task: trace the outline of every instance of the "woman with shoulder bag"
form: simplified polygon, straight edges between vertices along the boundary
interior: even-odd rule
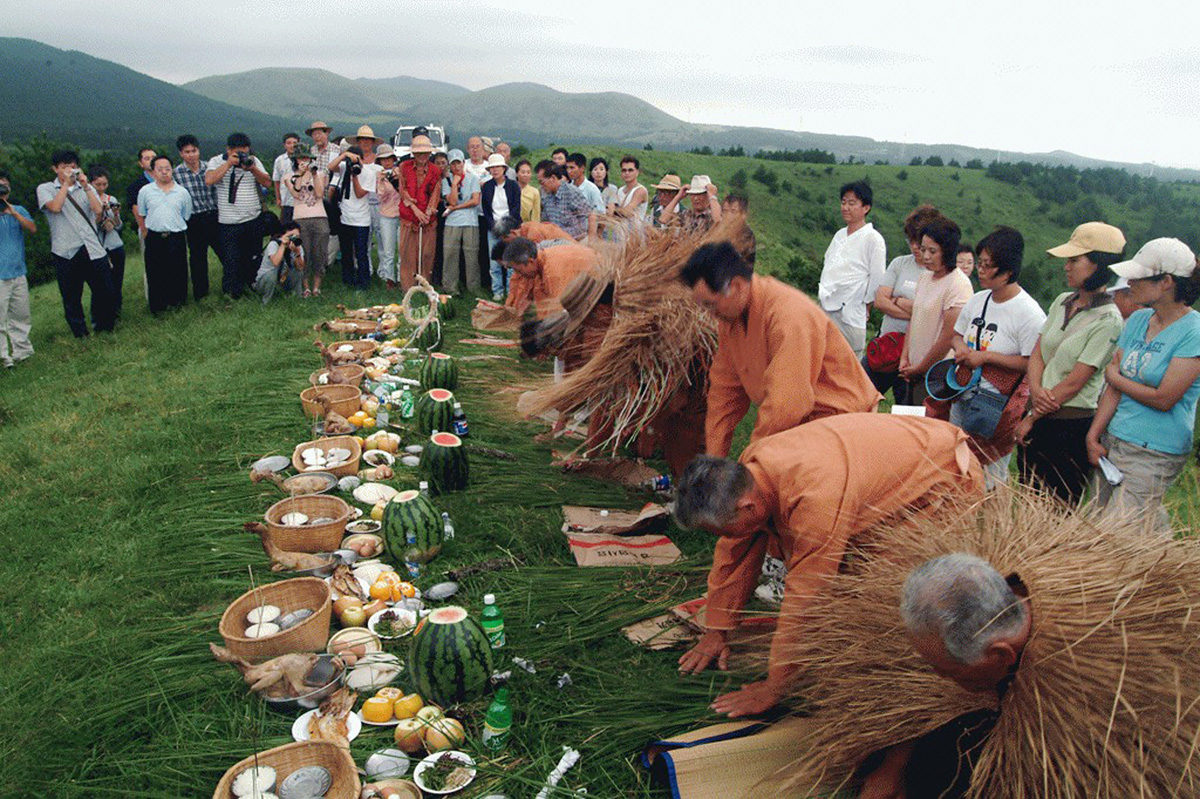
[[[1110,361],[1123,325],[1121,314],[1105,286],[1115,278],[1109,267],[1121,260],[1126,240],[1120,229],[1102,222],[1089,222],[1077,227],[1066,244],[1046,250],[1050,255],[1064,259],[1068,291],[1055,298],[1029,362],[1030,403],[1028,412],[1017,428],[1019,474],[1021,483],[1039,485],[1068,505],[1076,505],[1083,498],[1092,468],[1088,460],[1086,439],[1104,383],[1103,369]]]
[[[998,227],[979,242],[976,249],[978,278],[982,289],[967,302],[958,317],[952,342],[955,364],[978,372],[974,385],[960,395],[950,407],[949,421],[972,435],[973,448],[983,464],[988,489],[1007,481],[1017,422],[1024,414],[1028,393],[1025,377],[1029,359],[1035,347],[1046,316],[1038,304],[1018,283],[1022,263],[1024,242],[1020,233],[1011,227]]]
[[[97,228],[100,239],[107,252],[111,271],[114,296],[115,313],[119,318],[122,308],[122,288],[126,258],[126,253],[121,235],[123,224],[120,212],[120,201],[108,193],[110,177],[108,171],[103,167],[94,165],[88,169],[88,179],[99,195],[102,209],[97,218]]]
[[[1200,397],[1200,314],[1190,307],[1200,296],[1200,273],[1194,253],[1179,239],[1159,238],[1146,243],[1131,260],[1110,267],[1115,274],[1129,280],[1131,299],[1144,307],[1131,315],[1117,342],[1116,351],[1105,371],[1106,385],[1087,436],[1088,460],[1102,468],[1095,471],[1095,506],[1102,511],[1120,511],[1149,516],[1157,531],[1170,535],[1170,524],[1161,500],[1181,472],[1192,450],[1197,402]]]
[[[327,184],[326,171],[314,168],[315,161],[311,154],[297,148],[292,157],[293,173],[286,178],[289,182],[289,190],[293,198],[293,220],[298,224],[303,250],[308,254],[302,280],[303,297],[320,296],[322,283],[327,263],[330,226],[323,198]]]

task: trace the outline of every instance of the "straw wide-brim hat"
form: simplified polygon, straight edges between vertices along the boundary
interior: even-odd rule
[[[391,145],[385,143],[378,147],[375,154],[377,159],[380,159],[390,157],[395,158],[396,156],[395,152]]]
[[[682,187],[681,179],[678,175],[670,174],[666,174],[658,184],[654,184],[653,188],[657,190],[666,190],[678,192]]]
[[[356,141],[364,139],[371,139],[377,142],[385,141],[382,138],[375,135],[373,129],[367,125],[361,125],[354,137]]]
[[[414,154],[423,153],[433,153],[433,147],[430,138],[426,136],[419,135],[412,138],[410,151]]]
[[[712,185],[711,179],[706,175],[697,175],[692,178],[688,191],[689,194],[704,194],[708,192],[708,188]]]
[[[315,121],[310,127],[306,129],[306,135],[311,136],[315,130],[323,130],[327,133],[331,133],[332,129],[328,124],[322,121]]]
[[[494,153],[489,155],[485,164],[486,168],[490,169],[494,167],[507,167],[507,163],[505,158],[502,154]]]

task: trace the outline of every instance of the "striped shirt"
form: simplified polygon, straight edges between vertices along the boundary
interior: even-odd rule
[[[177,166],[174,170],[175,181],[186,189],[192,197],[194,215],[217,210],[216,190],[214,186],[210,186],[205,183],[204,177],[207,170],[207,163],[201,159],[199,163],[199,172],[194,172],[184,163]]]
[[[252,221],[262,214],[262,205],[255,175],[248,170],[235,166],[229,169],[215,185],[217,198],[218,220],[220,224],[234,225]],[[214,157],[208,161],[208,169],[213,170],[218,169],[225,160],[225,154]],[[259,170],[263,170],[263,165],[258,158],[254,156],[254,162]],[[231,186],[235,188],[234,200],[230,201]]]

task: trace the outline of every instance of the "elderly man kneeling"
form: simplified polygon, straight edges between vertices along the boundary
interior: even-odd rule
[[[768,546],[776,545],[788,570],[779,623],[772,642],[768,678],[717,698],[712,708],[733,717],[763,712],[776,704],[786,692],[792,671],[785,656],[809,615],[823,612],[811,599],[837,573],[850,538],[885,520],[929,509],[948,497],[976,496],[982,489],[981,467],[968,448],[966,437],[958,427],[930,419],[874,414],[842,414],[813,421],[761,439],[747,447],[739,462],[700,455],[686,469],[677,488],[675,515],[681,527],[705,529],[719,535],[709,576],[705,623],[707,631],[696,646],[680,658],[680,671],[699,672],[714,662],[723,670],[728,657],[727,631],[737,626],[739,615],[754,590]]]

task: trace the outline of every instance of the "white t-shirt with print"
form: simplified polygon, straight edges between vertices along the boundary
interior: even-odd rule
[[[1015,355],[1028,356],[1032,354],[1047,316],[1035,299],[1022,289],[1016,296],[1004,302],[997,302],[988,290],[978,292],[964,306],[955,325],[955,331],[963,337],[968,347],[1003,355]],[[991,390],[996,388],[984,379],[980,385]]]

